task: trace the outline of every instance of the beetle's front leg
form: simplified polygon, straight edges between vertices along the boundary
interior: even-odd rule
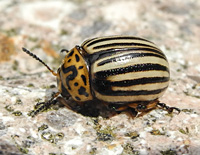
[[[136,116],[139,117],[140,117],[144,115],[152,110],[157,108],[157,103],[160,101],[156,100],[148,103],[147,102],[141,103],[143,102],[139,103],[132,103],[128,105],[129,107],[136,111],[138,115]]]
[[[51,106],[56,104],[57,102],[58,101],[54,98],[58,98],[57,97],[60,93],[61,92],[56,92],[58,93],[54,94],[50,100],[46,102],[40,102],[35,105],[34,110],[31,111],[28,115],[32,116],[33,117],[37,115],[39,113],[46,110]]]
[[[181,110],[178,108],[174,107],[170,107],[165,104],[166,103],[159,103],[161,102],[157,103],[157,107],[161,108],[165,110],[169,113],[172,113],[175,109],[179,114]]]
[[[29,116],[34,117],[41,112],[42,112],[48,109],[51,105],[55,105],[57,102],[56,98],[55,100],[50,100],[47,102],[41,102],[37,104],[36,105],[34,108],[34,110],[30,111],[28,114]]]
[[[147,104],[138,104],[137,107],[133,106],[138,112],[141,112],[145,114],[146,113],[154,109],[159,108],[163,108],[161,109],[168,111],[166,112],[171,113],[175,110],[179,112],[177,113],[180,113],[180,109],[175,107],[170,107],[168,106],[164,103],[160,103],[160,101],[158,100],[154,100],[156,101],[153,101]]]
[[[133,118],[137,116],[138,112],[134,109],[136,108],[132,108],[127,105],[120,105],[110,104],[109,106],[108,104],[108,108],[111,110],[114,110],[116,114],[117,113],[118,114],[122,112],[127,112],[131,118],[132,116]]]
[[[56,100],[60,103],[65,106],[69,109],[73,109],[72,108],[63,97],[57,97]]]

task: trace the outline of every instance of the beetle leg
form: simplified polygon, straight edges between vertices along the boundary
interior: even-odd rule
[[[34,107],[34,109],[38,109],[41,105],[45,104],[45,102],[40,102],[36,103],[36,105]]]
[[[118,112],[118,114],[122,112],[126,112],[129,116],[133,118],[137,116],[138,112],[134,109],[136,108],[132,108],[126,105],[121,105],[123,106],[119,105],[120,106],[110,104],[109,106],[108,104],[109,109],[114,110],[117,114]]]
[[[70,107],[69,104],[68,105],[66,101],[63,97],[57,97],[56,100],[60,103],[65,106],[69,109],[72,109],[71,105]]]
[[[157,108],[161,108],[165,110],[169,113],[172,113],[174,109],[175,110],[179,112],[177,113],[180,113],[180,109],[179,109],[175,107],[170,107],[163,103],[160,103],[159,100],[154,100],[156,101],[153,101],[147,104],[143,104],[141,103],[142,104],[138,104],[132,103],[134,104],[129,104],[129,107],[136,109],[136,111],[144,113],[142,112],[145,112],[146,113],[152,110]]]
[[[30,112],[30,116],[34,117],[35,116],[39,113],[47,109],[52,105],[53,105],[57,103],[57,100],[53,100],[61,93],[59,92],[57,92],[57,93],[53,95],[53,96],[49,101],[45,102],[41,102],[36,104],[35,108],[36,109]]]
[[[128,116],[132,117],[130,118],[135,118],[138,114],[138,110],[137,112],[134,108],[130,108],[130,107],[124,112],[127,112]]]
[[[127,110],[128,106],[123,106],[125,105],[121,106],[122,105],[109,104],[108,107],[110,110],[114,110],[115,112],[120,113],[122,111],[123,111]]]
[[[66,98],[61,97],[57,97],[56,100],[63,105],[69,109],[75,111],[79,111],[82,107],[84,104],[80,102],[70,102],[70,104],[67,103],[69,103],[66,99]]]
[[[153,101],[149,103],[144,103],[146,102],[142,103],[132,103],[127,105],[130,107],[131,110],[132,108],[133,112],[134,110],[136,115],[134,116],[140,117],[149,112],[152,110],[157,108],[157,104],[159,101],[157,100],[155,101]],[[140,112],[139,114],[137,113]]]
[[[149,103],[146,105],[140,105],[142,106],[138,105],[137,110],[140,110],[142,112],[149,112],[149,111],[157,108],[157,104],[160,102],[158,100],[154,100],[156,101],[153,101]]]
[[[165,110],[169,113],[172,113],[174,109],[175,110],[179,112],[177,113],[180,113],[180,109],[175,107],[170,107],[168,106],[164,103],[159,103],[158,101],[157,106],[158,107],[159,107]]]
[[[128,109],[128,106],[124,106],[120,107],[114,110],[117,111],[124,111]]]
[[[138,112],[145,112],[156,108],[157,104],[157,102],[153,101],[155,102],[151,102],[147,104],[148,103],[132,103],[128,105],[129,107],[134,109]]]

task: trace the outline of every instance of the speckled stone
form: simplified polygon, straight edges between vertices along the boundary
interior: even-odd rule
[[[200,1],[196,0],[170,0],[166,1],[156,0],[143,1],[103,0],[99,1],[95,0],[75,0],[71,1],[65,0],[56,1],[46,0],[8,0],[4,1],[0,1],[0,38],[6,38],[0,41],[0,55],[4,54],[0,58],[0,154],[25,154],[36,155],[40,154],[73,155],[115,155],[144,154],[185,154],[200,155],[200,150],[200,62],[200,46],[199,42],[200,34]],[[119,34],[134,35],[149,39],[157,44],[164,52],[169,60],[171,77],[170,86],[164,95],[160,100],[170,106],[176,106],[183,110],[178,114],[176,113],[170,114],[160,109],[156,109],[141,117],[133,118],[124,113],[107,118],[100,112],[90,110],[95,107],[96,102],[91,109],[89,105],[79,113],[65,107],[57,105],[60,109],[43,112],[32,118],[28,115],[36,103],[47,101],[51,98],[52,94],[57,91],[56,84],[56,78],[49,73],[46,68],[34,59],[22,52],[21,47],[25,47],[29,49],[56,71],[63,59],[64,53],[60,54],[60,50],[64,48],[69,50],[76,45],[80,45],[84,40],[94,37],[110,35],[121,35]],[[98,117],[93,117],[82,115],[86,110]]]

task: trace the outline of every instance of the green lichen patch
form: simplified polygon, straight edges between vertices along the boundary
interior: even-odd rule
[[[42,99],[40,98],[38,98],[33,101],[38,102],[42,101]]]
[[[125,133],[126,138],[127,137],[130,137],[131,139],[135,139],[140,136],[139,135],[136,131],[131,132]]]
[[[66,153],[49,153],[49,155],[66,155]]]
[[[113,131],[116,129],[110,126],[108,126],[104,128],[103,127],[100,123],[99,125],[99,119],[97,118],[93,118],[94,126],[95,124],[94,129],[98,132],[96,133],[97,135],[97,140],[102,141],[110,141],[115,140],[113,139],[117,136],[116,135]]]
[[[181,132],[183,134],[189,134],[189,130],[187,126],[185,129],[181,128],[180,127],[179,132]]]
[[[110,141],[114,140],[114,139],[116,136],[115,132],[114,134],[113,131],[114,129],[111,127],[110,126],[106,127],[107,128],[97,130],[97,140],[102,141]]]
[[[68,35],[69,33],[69,31],[62,29],[61,28],[60,33],[61,37],[63,35]]]
[[[195,111],[192,109],[182,109],[181,111],[185,112],[186,113],[193,113]]]
[[[29,150],[23,147],[18,147],[19,151],[23,153],[24,154],[28,154]]]
[[[29,36],[27,39],[30,41],[35,42],[39,41],[40,40],[36,37]]]
[[[175,150],[169,149],[170,150],[161,151],[159,152],[163,155],[177,155],[177,152]]]
[[[165,135],[165,133],[160,131],[161,130],[155,129],[153,129],[150,133],[153,135]]]
[[[64,138],[64,133],[61,132],[54,134],[49,131],[50,132],[44,132],[41,134],[41,138],[45,140],[50,142],[51,143],[57,144],[56,143]]]
[[[186,90],[182,92],[184,93],[184,94],[188,96],[194,97],[200,99],[200,96],[198,95],[193,94],[188,91],[190,90]]]
[[[17,70],[19,65],[19,62],[15,60],[13,63],[12,68],[13,70]]]
[[[27,115],[32,117],[34,113],[34,110],[32,110],[28,112]]]
[[[16,116],[21,116],[22,114],[22,112],[20,111],[15,111],[11,113]]]
[[[14,110],[15,109],[8,105],[4,107],[6,108],[5,109],[9,112],[13,112]]]
[[[100,141],[112,141],[114,138],[110,133],[98,132],[97,133],[98,138],[96,138]]]
[[[30,83],[26,86],[29,87],[34,87],[34,84]]]
[[[12,135],[11,137],[13,140],[15,144],[19,151],[23,153],[24,154],[28,154],[29,152],[29,151],[25,146],[24,148],[23,144],[20,145],[17,141],[16,139],[20,137],[17,135]]]
[[[4,80],[4,77],[0,75],[0,80]]]
[[[16,105],[20,105],[23,104],[22,100],[21,99],[17,99],[15,103]]]
[[[22,140],[22,146],[26,148],[30,148],[31,146],[35,144],[35,140],[32,136],[28,136],[23,142]]]
[[[54,138],[52,133],[50,132],[44,132],[41,134],[41,138],[52,143],[54,143]]]
[[[64,133],[60,132],[54,135],[54,137],[55,141],[59,141],[63,139],[64,137]]]
[[[139,155],[140,154],[139,151],[135,150],[132,144],[128,143],[123,145],[122,144],[123,149],[124,149],[121,155]]]
[[[91,148],[91,150],[89,152],[90,155],[96,155],[97,149],[98,148]]]
[[[39,127],[38,126],[38,131],[43,131],[48,128],[48,125],[44,124],[42,125]]]
[[[15,28],[10,28],[12,29],[4,30],[0,30],[0,31],[4,33],[8,36],[10,37],[15,36],[19,34],[19,29]]]

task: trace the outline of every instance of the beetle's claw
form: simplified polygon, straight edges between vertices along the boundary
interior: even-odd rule
[[[179,113],[182,111],[178,108],[174,107],[170,107],[163,103],[157,103],[158,106],[167,111],[169,112],[167,113],[171,113],[175,110]]]

